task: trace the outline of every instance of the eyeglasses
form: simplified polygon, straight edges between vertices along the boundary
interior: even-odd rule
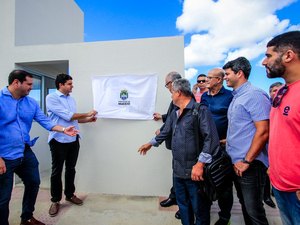
[[[207,81],[205,80],[197,80],[197,83],[205,83]]]
[[[272,102],[272,106],[275,108],[279,107],[280,104],[284,96],[288,90],[288,86],[286,85],[284,86],[278,90],[278,91],[275,98],[274,98]]]
[[[207,79],[210,80],[214,78],[219,78],[221,77],[213,76],[207,76]]]
[[[171,81],[170,81],[166,83],[165,86],[167,89],[169,85],[169,84],[173,82]]]

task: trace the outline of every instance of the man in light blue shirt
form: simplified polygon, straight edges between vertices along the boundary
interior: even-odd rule
[[[234,96],[228,110],[228,125],[226,149],[232,160],[235,173],[234,176],[234,182],[240,202],[242,205],[244,220],[246,225],[254,224],[267,225],[268,223],[263,205],[263,191],[265,183],[266,172],[268,164],[266,148],[266,143],[268,139],[269,131],[269,121],[270,103],[268,95],[264,91],[253,86],[248,81],[251,69],[251,65],[245,57],[240,57],[236,59],[228,62],[222,67],[225,71],[225,79],[228,87],[232,87]]]
[[[64,192],[67,201],[77,205],[82,205],[84,202],[75,195],[74,196],[75,188],[74,182],[75,178],[75,168],[79,152],[79,134],[75,137],[70,137],[58,132],[51,131],[48,140],[50,147],[52,158],[51,188],[51,205],[49,211],[49,216],[56,216],[59,211],[63,188],[62,181],[62,174],[64,163],[65,165],[65,185]],[[78,123],[82,123],[95,122],[97,118],[95,117],[97,113],[94,109],[87,113],[76,113],[76,103],[73,97],[69,96],[73,88],[73,80],[71,76],[66,74],[59,74],[56,78],[55,83],[57,90],[46,97],[46,106],[48,115],[53,122],[74,127],[79,131]]]
[[[57,125],[44,115],[37,103],[34,99],[27,96],[31,91],[33,84],[33,76],[25,71],[21,70],[13,70],[8,77],[8,82],[9,86],[2,89],[0,93],[0,182],[0,225],[8,225],[9,209],[9,203],[13,186],[13,176],[15,172],[22,180],[25,187],[24,191],[23,204],[21,218],[21,225],[45,225],[33,217],[34,207],[39,189],[40,179],[38,167],[38,161],[31,148],[35,143],[37,138],[30,140],[30,132],[33,120],[37,122],[46,129],[66,134],[72,136],[76,136],[77,132],[73,126],[65,127]]]

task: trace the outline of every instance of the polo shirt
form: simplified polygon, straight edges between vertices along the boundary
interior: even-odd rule
[[[216,125],[219,137],[220,140],[226,138],[227,132],[228,123],[227,114],[228,109],[233,97],[232,91],[225,89],[223,85],[219,92],[215,95],[210,95],[209,91],[203,94],[201,99],[201,103],[207,105],[210,110],[212,114],[213,119]]]

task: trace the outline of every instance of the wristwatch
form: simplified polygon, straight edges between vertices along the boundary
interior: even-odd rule
[[[242,162],[249,165],[252,163],[248,161],[247,161],[244,157],[241,162]]]

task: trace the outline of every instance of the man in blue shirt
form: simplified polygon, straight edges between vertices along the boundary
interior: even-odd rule
[[[225,89],[223,85],[224,78],[225,74],[223,69],[219,68],[214,68],[208,72],[206,79],[206,86],[208,89],[208,91],[202,94],[201,103],[207,105],[211,112],[217,129],[221,145],[225,152],[225,147],[228,124],[227,113],[228,109],[233,97],[232,91]],[[226,187],[220,195],[218,199],[218,204],[220,209],[219,216],[219,220],[214,225],[227,225],[230,221],[232,205],[233,205],[232,180],[228,179],[227,178]]]
[[[13,70],[8,77],[8,82],[9,86],[2,89],[0,93],[0,182],[0,225],[8,225],[9,209],[9,203],[13,186],[13,176],[15,172],[22,180],[25,187],[24,191],[23,204],[21,218],[21,225],[45,225],[33,217],[34,207],[39,189],[40,179],[38,167],[38,161],[31,148],[35,143],[37,138],[30,140],[30,132],[33,120],[37,122],[46,129],[66,134],[72,136],[76,136],[77,131],[73,126],[65,127],[57,125],[44,115],[37,103],[34,99],[27,96],[31,91],[33,84],[33,76],[25,71],[21,70]]]
[[[203,192],[200,186],[203,179],[203,171],[205,163],[210,163],[213,157],[219,153],[219,141],[216,128],[210,113],[208,109],[205,105],[201,105],[199,110],[195,112],[195,101],[191,89],[189,81],[185,79],[176,79],[172,85],[172,99],[177,108],[172,111],[166,122],[163,130],[154,138],[148,143],[141,146],[138,151],[144,156],[152,146],[157,146],[171,136],[172,136],[171,148],[173,157],[173,178],[175,189],[177,203],[179,207],[181,218],[182,225],[210,225],[210,210],[211,202]],[[201,138],[195,136],[197,135],[201,136]],[[195,124],[196,120],[199,123]]]
[[[247,225],[254,224],[267,225],[268,223],[263,205],[263,192],[268,161],[266,146],[269,134],[269,114],[271,105],[269,99],[268,94],[262,90],[252,86],[248,80],[251,70],[251,66],[248,60],[244,57],[240,57],[236,59],[228,62],[222,67],[225,71],[225,79],[228,87],[232,87],[234,96],[228,110],[228,127],[226,143],[226,149],[232,160],[235,173],[234,176],[234,182],[239,200],[241,204],[245,223]]]
[[[51,205],[49,211],[49,216],[56,216],[59,211],[63,188],[62,181],[62,174],[64,163],[65,165],[65,185],[64,192],[67,201],[77,205],[82,205],[84,202],[75,195],[74,196],[75,188],[74,182],[75,178],[75,168],[79,152],[79,134],[75,137],[69,137],[59,132],[51,131],[48,140],[50,147],[52,159],[51,188]],[[71,76],[66,74],[59,74],[56,78],[55,83],[57,90],[46,97],[46,104],[47,112],[51,120],[56,123],[62,124],[66,126],[74,126],[78,131],[79,129],[78,123],[82,123],[95,122],[97,118],[95,117],[97,113],[94,109],[87,113],[76,113],[76,103],[73,97],[69,96],[73,88],[73,80]]]

